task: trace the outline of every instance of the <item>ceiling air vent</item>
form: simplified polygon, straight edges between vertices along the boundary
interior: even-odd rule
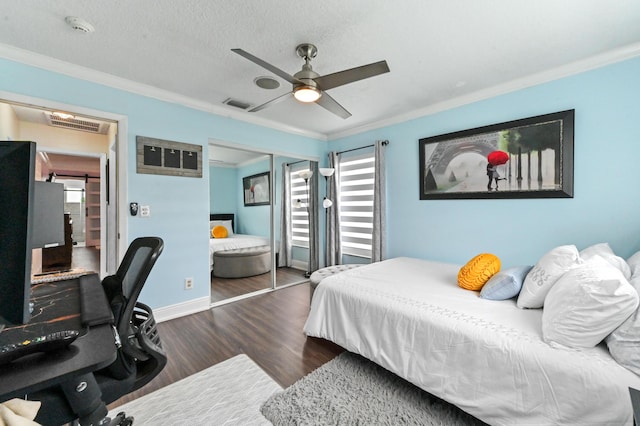
[[[97,121],[82,117],[74,117],[64,118],[54,113],[44,112],[48,124],[54,127],[59,127],[74,130],[89,132],[91,133],[106,134],[109,128],[109,124],[104,122]]]
[[[241,109],[246,110],[251,107],[251,104],[250,104],[230,98],[229,98],[222,102],[223,103],[233,107]]]

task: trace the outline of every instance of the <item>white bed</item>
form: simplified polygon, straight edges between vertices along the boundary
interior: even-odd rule
[[[211,231],[215,226],[220,225],[224,226],[227,230],[228,234],[226,238],[214,238],[210,235],[209,247],[210,270],[213,271],[214,261],[214,253],[220,251],[244,248],[260,246],[270,246],[270,239],[267,237],[245,234],[235,234],[235,214],[231,213],[211,213],[209,216],[210,223],[209,230]]]
[[[218,251],[259,246],[270,245],[270,241],[269,238],[259,236],[243,234],[234,234],[229,236],[226,238],[210,238],[209,247],[210,267],[213,271],[214,253]]]
[[[350,270],[324,279],[315,291],[309,316],[304,329],[307,335],[328,339],[350,351],[360,354],[433,394],[448,401],[489,424],[508,425],[578,424],[582,425],[633,424],[633,414],[628,387],[640,388],[640,377],[616,363],[604,345],[581,351],[552,348],[542,340],[541,309],[518,309],[515,300],[497,301],[480,299],[477,292],[465,290],[457,286],[457,276],[460,266],[409,258],[396,258]]]

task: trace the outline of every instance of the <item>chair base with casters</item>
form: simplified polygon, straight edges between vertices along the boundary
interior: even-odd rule
[[[129,247],[116,274],[105,278],[102,284],[115,318],[114,331],[114,344],[118,345],[117,358],[112,364],[102,370],[74,377],[62,385],[29,394],[27,399],[42,402],[35,421],[45,426],[56,426],[68,423],[79,424],[83,426],[96,425],[104,426],[131,425],[134,419],[121,412],[112,419],[107,417],[108,412],[106,406],[123,396],[140,388],[153,379],[164,367],[167,361],[151,308],[137,300],[144,284],[163,247],[162,239],[155,237],[142,237],[133,241]]]
[[[150,382],[166,365],[167,359],[162,346],[156,323],[151,309],[146,305],[137,301],[133,319],[133,333],[127,337],[128,345],[122,345],[121,350],[126,354],[136,353],[135,374],[127,375],[123,380],[114,380],[108,369],[77,377],[57,389],[29,394],[29,399],[42,402],[41,408],[34,420],[44,426],[60,425],[68,422],[69,413],[77,413],[79,425],[106,425],[111,426],[132,424],[134,418],[121,413],[112,419],[107,417],[108,411],[105,405],[111,403],[123,396],[121,389],[125,388],[129,389],[128,393],[135,391]],[[75,395],[82,395],[77,399]],[[92,403],[86,402],[93,399]],[[150,357],[150,353],[156,354]],[[76,391],[82,389],[81,393]]]

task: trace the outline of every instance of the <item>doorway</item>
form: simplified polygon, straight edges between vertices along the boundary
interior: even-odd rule
[[[75,232],[73,243],[72,266],[95,271],[102,277],[115,273],[119,258],[117,253],[124,253],[118,234],[126,235],[126,223],[118,223],[118,200],[127,195],[118,190],[116,180],[118,173],[117,157],[127,150],[118,143],[118,132],[121,122],[126,128],[126,119],[104,112],[105,118],[96,118],[103,113],[79,107],[58,104],[47,106],[49,101],[15,95],[15,99],[0,100],[0,117],[11,125],[11,133],[2,137],[12,140],[30,140],[36,142],[38,151],[36,168],[39,180],[61,179],[58,181],[83,181],[82,185],[70,183],[66,194],[76,191],[67,202],[65,209],[69,215],[74,214]],[[38,271],[39,265],[35,262],[41,259],[34,254],[35,261],[32,269]]]
[[[41,167],[43,174],[48,176],[46,180],[64,184],[64,209],[70,223],[72,238],[72,269],[81,269],[99,272],[103,269],[101,265],[102,254],[102,205],[100,189],[101,182],[104,178],[101,166],[104,161],[104,154],[61,154],[50,151],[41,151],[41,157],[48,159]]]

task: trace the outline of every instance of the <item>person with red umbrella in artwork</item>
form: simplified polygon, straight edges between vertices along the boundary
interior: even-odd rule
[[[492,191],[492,184],[495,180],[495,190],[498,191],[498,184],[499,180],[504,180],[507,178],[501,178],[498,172],[497,167],[499,165],[505,164],[508,161],[509,157],[507,153],[503,151],[498,150],[492,152],[487,156],[488,162],[486,169],[488,178],[488,183],[487,187],[488,191]]]

